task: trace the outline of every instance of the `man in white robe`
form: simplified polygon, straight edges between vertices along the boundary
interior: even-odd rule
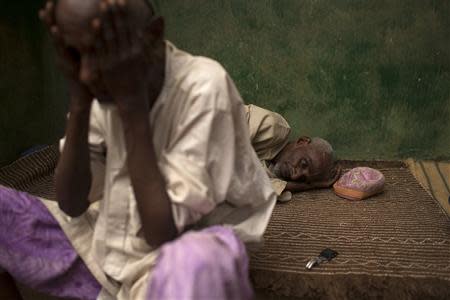
[[[55,4],[49,1],[40,14],[52,35],[58,55],[59,64],[68,83],[71,98],[65,138],[61,142],[61,156],[56,169],[56,203],[42,199],[43,207],[35,197],[0,187],[0,214],[11,216],[2,227],[15,229],[0,233],[6,255],[0,256],[0,266],[17,280],[49,294],[91,299],[161,299],[166,298],[251,299],[251,289],[248,278],[248,261],[242,242],[257,242],[261,240],[276,201],[276,195],[250,143],[244,104],[233,82],[221,65],[210,59],[194,56],[180,50],[164,39],[164,23],[143,0],[113,1],[60,0]],[[51,258],[43,254],[52,250]],[[43,230],[38,235],[33,228]],[[57,236],[60,243],[51,240]],[[17,207],[30,207],[24,211]],[[58,244],[65,246],[58,251]]]

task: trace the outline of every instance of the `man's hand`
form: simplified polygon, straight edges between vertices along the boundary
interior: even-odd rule
[[[60,208],[69,216],[76,217],[85,212],[89,206],[88,195],[91,183],[90,161],[89,157],[88,140],[89,120],[91,105],[93,97],[88,88],[81,82],[79,77],[81,58],[79,53],[74,49],[70,48],[65,44],[55,20],[55,5],[53,1],[49,0],[39,12],[39,16],[50,32],[51,38],[57,54],[56,61],[60,69],[63,73],[68,84],[70,96],[70,117],[67,123],[66,130],[66,142],[57,165],[55,173],[55,177],[56,197]]]
[[[144,53],[144,44],[142,39],[143,33],[137,29],[131,28],[132,24],[127,5],[125,1],[121,1],[116,4],[112,1],[102,1],[100,4],[100,17],[98,24],[93,28],[97,30],[96,52],[101,76],[108,91],[118,107],[119,111],[124,113],[139,111],[144,112],[148,112],[150,108],[149,91],[150,86],[149,69],[149,62]]]
[[[155,57],[146,54],[146,50],[155,50],[145,48],[143,38],[145,34],[129,15],[127,3],[123,1],[101,1],[100,6],[100,18],[92,23],[98,34],[96,49],[96,53],[100,74],[108,92],[115,102],[122,120],[127,153],[127,163],[131,184],[133,188],[142,225],[145,239],[149,245],[156,247],[175,238],[177,233],[172,213],[171,202],[167,194],[165,182],[157,163],[157,156],[154,150],[152,131],[149,124],[149,111],[157,97],[162,86],[165,64],[155,63]]]
[[[81,83],[79,79],[80,65],[80,54],[65,45],[64,40],[62,39],[60,30],[56,24],[55,17],[55,3],[51,0],[49,0],[39,12],[39,17],[46,26],[49,31],[57,56],[56,61],[59,68],[66,78],[70,92],[71,98],[71,105],[84,108],[91,105],[93,97],[86,86]]]

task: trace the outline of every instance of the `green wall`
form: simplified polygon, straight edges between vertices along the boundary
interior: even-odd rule
[[[20,0],[18,1],[0,1],[0,154],[0,165],[6,164],[17,158],[20,153],[35,145],[53,143],[64,133],[64,112],[67,103],[62,79],[53,64],[52,48],[46,40],[46,36],[37,16],[38,9],[43,1],[32,1]]]
[[[402,0],[391,1],[309,0],[155,0],[159,11],[166,17],[167,37],[179,47],[195,54],[209,56],[221,62],[231,74],[246,101],[275,110],[287,118],[296,134],[326,137],[331,142],[341,158],[370,159],[394,159],[406,157],[427,158],[450,158],[450,1]],[[0,113],[0,162],[10,160],[30,145],[54,142],[63,131],[66,100],[62,80],[53,65],[51,50],[35,14],[41,2],[21,1],[0,4],[0,86],[2,107]]]
[[[213,57],[222,63],[231,74],[246,101],[270,108],[284,115],[293,127],[294,133],[325,137],[333,144],[339,156],[347,158],[377,158],[392,159],[409,156],[427,158],[450,157],[450,1],[400,0],[391,1],[335,0],[261,0],[255,1],[233,0],[159,0],[158,5],[162,14],[166,16],[168,36],[178,46],[194,53]]]

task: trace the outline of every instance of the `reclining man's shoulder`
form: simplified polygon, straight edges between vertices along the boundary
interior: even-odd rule
[[[289,137],[291,130],[291,128],[286,120],[278,113],[251,104],[246,106],[246,115],[248,123],[251,143],[260,160],[272,160],[286,145],[289,141]]]

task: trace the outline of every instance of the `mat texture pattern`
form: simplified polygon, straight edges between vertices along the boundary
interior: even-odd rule
[[[381,194],[363,201],[349,201],[338,197],[330,190],[320,190],[296,194],[293,200],[285,204],[277,204],[265,237],[265,245],[257,251],[251,253],[251,275],[256,288],[268,289],[276,294],[307,299],[450,299],[450,219],[439,205],[417,182],[404,164],[395,162],[345,162],[345,167],[367,166],[379,169],[386,177],[385,191]],[[319,254],[323,249],[328,247],[340,253],[336,258],[309,271],[304,267],[309,259]]]
[[[265,245],[258,250],[251,252],[251,276],[256,288],[267,291],[274,300],[280,297],[311,299],[450,299],[450,219],[439,205],[418,183],[402,162],[357,162],[345,161],[343,167],[367,166],[379,169],[386,176],[386,189],[384,193],[362,201],[348,201],[335,196],[332,190],[318,190],[295,194],[293,200],[284,204],[277,204],[265,237]],[[52,146],[27,156],[0,170],[0,184],[54,200],[53,175],[58,156],[57,146]],[[340,252],[336,258],[309,271],[305,269],[307,261],[328,247]]]
[[[51,145],[37,152],[28,155],[17,160],[11,164],[0,169],[0,184],[17,190],[24,191],[36,196],[48,199],[55,199],[55,191],[53,179],[55,169],[59,155],[58,145]]]

